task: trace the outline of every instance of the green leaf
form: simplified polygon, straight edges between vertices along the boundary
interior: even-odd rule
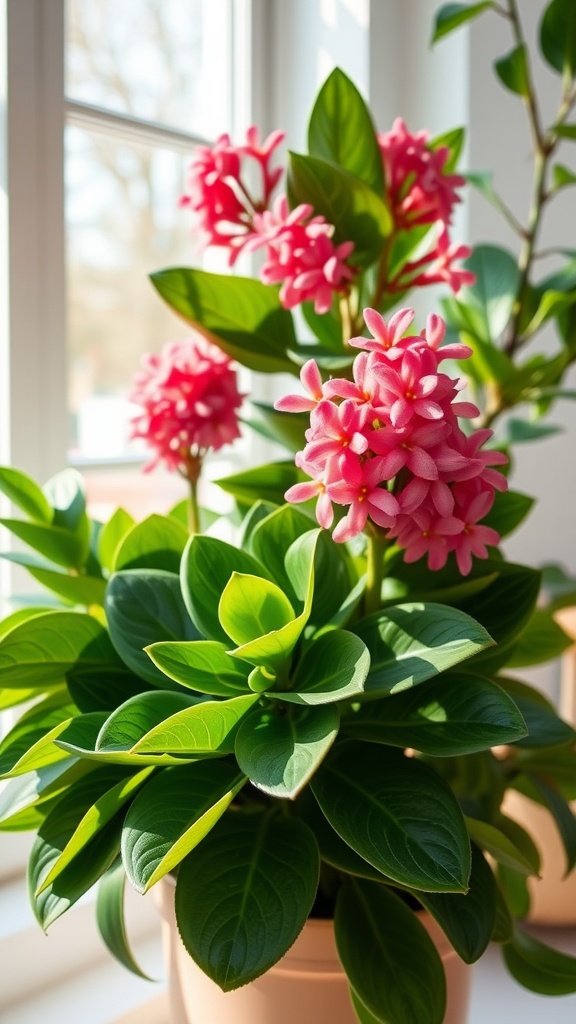
[[[364,691],[364,683],[370,668],[370,657],[366,647],[359,637],[344,630],[332,630],[323,634],[306,649],[296,668],[291,681],[291,689],[275,691],[268,696],[284,701],[307,705],[323,704],[355,697]]]
[[[465,895],[445,893],[413,893],[416,897],[433,916],[445,933],[451,944],[462,959],[469,964],[476,962],[485,951],[492,937],[496,918],[497,888],[493,873],[484,856],[477,847],[472,845],[472,866],[469,891]]]
[[[272,463],[219,478],[214,481],[222,490],[231,495],[238,501],[249,507],[257,500],[264,500],[276,505],[282,505],[284,501],[284,496],[289,487],[304,479],[303,474],[298,470],[293,461]]]
[[[576,817],[569,802],[551,785],[546,781],[535,776],[521,774],[514,779],[514,787],[530,799],[534,800],[544,807],[552,817],[565,850],[566,866],[565,877],[576,867]]]
[[[184,760],[193,760],[165,753],[159,754],[137,754],[121,749],[111,748],[95,749],[99,733],[108,718],[105,712],[93,712],[78,717],[70,721],[58,737],[56,741],[57,746],[89,763],[98,762],[102,764],[131,766],[139,768],[150,765],[159,765],[182,764]],[[171,694],[173,698],[179,695]]]
[[[234,752],[234,742],[239,725],[244,717],[259,699],[259,695],[251,693],[223,701],[205,701],[177,712],[150,730],[133,745],[132,753],[164,752],[202,757],[213,755],[225,755]]]
[[[2,553],[3,558],[12,563],[24,566],[30,575],[45,587],[57,594],[62,599],[73,604],[89,606],[103,604],[106,586],[105,580],[100,577],[85,575],[76,575],[65,573],[55,570],[53,564],[47,563],[33,555],[17,552]]]
[[[118,657],[103,626],[90,615],[64,611],[50,611],[41,613],[21,622],[0,639],[0,670],[3,687],[19,688],[31,685],[41,692],[46,686],[60,685],[65,681],[67,673],[79,665],[102,672],[119,665]]]
[[[556,190],[576,184],[576,174],[569,168],[561,164],[555,164],[552,169],[554,189]]]
[[[338,953],[353,991],[378,1021],[385,1021],[390,1024],[443,1024],[446,1003],[446,983],[441,959],[432,940],[414,912],[394,893],[378,883],[356,879],[344,883],[338,891],[335,914],[335,934]]]
[[[214,641],[195,641],[191,642],[162,642],[150,645],[146,650],[154,663],[162,672],[178,683],[198,692],[225,697],[246,693],[251,666],[229,655],[225,644]]]
[[[102,528],[99,535],[98,546],[98,554],[102,567],[110,573],[116,568],[115,560],[117,550],[126,535],[135,525],[135,521],[131,515],[122,508],[117,508]]]
[[[476,313],[481,332],[479,337],[482,342],[493,343],[502,335],[510,318],[518,286],[518,273],[517,260],[506,250],[492,245],[480,245],[475,247],[472,255],[465,262],[466,269],[471,270],[476,276],[476,283],[463,287],[459,295],[459,304],[470,307]]]
[[[316,98],[311,114],[308,129],[308,146],[310,155],[336,164],[365,183],[378,194],[383,194],[384,188],[382,159],[371,114],[359,91],[347,75],[339,68],[335,68],[325,81]]]
[[[487,525],[497,530],[501,537],[505,537],[512,533],[524,520],[529,514],[536,499],[522,493],[510,490],[505,492],[496,492],[494,503],[491,510],[482,522]]]
[[[153,728],[180,711],[197,704],[192,694],[179,692],[151,691],[133,696],[115,710],[105,720],[96,737],[95,749],[100,751],[129,750]]]
[[[82,569],[87,552],[86,546],[80,538],[66,529],[58,526],[33,523],[29,523],[22,520],[2,518],[0,523],[20,540],[41,554],[52,562],[67,568]]]
[[[300,450],[305,442],[304,433],[310,422],[309,413],[290,413],[278,411],[273,407],[260,402],[244,402],[241,421],[263,436],[274,442],[282,444],[292,452]]]
[[[494,68],[498,77],[505,87],[526,99],[530,93],[530,84],[528,68],[527,50],[525,44],[520,44],[508,54],[494,62]]]
[[[334,830],[320,809],[312,794],[310,787],[305,787],[298,796],[295,805],[296,813],[308,826],[314,834],[322,859],[341,872],[381,882],[385,881],[383,874],[357,854]]]
[[[371,658],[371,667],[365,686],[366,694],[376,696],[397,692],[416,685],[475,654],[491,644],[492,640],[483,627],[459,610],[431,602],[427,603],[398,605],[372,615],[355,626],[355,632],[367,645]]]
[[[311,778],[333,743],[338,732],[339,718],[337,709],[330,705],[312,708],[292,707],[281,713],[278,708],[256,708],[246,717],[237,734],[235,746],[235,755],[240,767],[258,789],[273,796],[290,799],[294,799]]]
[[[150,981],[154,980],[139,967],[133,955],[129,945],[124,922],[124,899],[126,875],[123,864],[120,862],[107,870],[100,880],[97,893],[96,910],[97,923],[102,939],[109,950],[121,965],[139,977]]]
[[[540,25],[539,41],[542,54],[550,67],[562,74],[566,74],[572,80],[576,73],[576,10],[571,0],[553,0],[546,7]]]
[[[26,711],[7,733],[0,744],[0,775],[5,776],[19,775],[25,772],[35,770],[62,759],[65,755],[54,745],[54,741],[75,713],[75,707],[67,701],[66,694],[60,692],[43,699]]]
[[[556,124],[553,129],[557,135],[561,138],[565,138],[573,140],[576,139],[576,124]]]
[[[492,0],[484,0],[484,2],[470,4],[458,3],[446,3],[437,11],[431,43],[433,44],[467,22],[475,18],[486,10],[494,6]]]
[[[499,829],[488,823],[467,817],[466,824],[471,838],[478,846],[489,854],[499,863],[520,872],[525,875],[530,875],[537,872],[538,866],[528,860],[522,851]]]
[[[173,518],[157,515],[150,515],[127,532],[116,551],[115,560],[115,571],[140,568],[151,569],[159,569],[178,574],[182,555],[189,537],[189,532]]]
[[[29,830],[37,831],[53,806],[66,790],[94,767],[71,757],[66,757],[61,762],[56,762],[11,780],[4,785],[0,794],[0,829],[8,831]]]
[[[151,274],[150,278],[155,288],[173,311],[210,341],[222,348],[229,356],[250,369],[266,373],[297,372],[286,352],[296,343],[291,313],[280,306],[277,290],[252,278],[216,274],[196,269],[173,267]]]
[[[537,423],[516,418],[510,418],[505,425],[505,437],[506,441],[512,444],[530,442],[554,435],[560,432],[559,428],[549,425]],[[505,499],[510,494],[515,494],[516,492],[497,493],[497,498]],[[489,516],[483,521],[488,522]]]
[[[185,947],[202,970],[225,991],[230,991],[259,977],[281,958],[297,937],[305,923],[315,898],[319,872],[319,857],[315,840],[307,827],[299,819],[240,812],[225,817],[180,866],[176,887],[175,904],[177,924]],[[230,850],[234,850],[234,872],[230,871]]]
[[[155,768],[148,765],[135,774],[121,779],[98,798],[86,811],[59,855],[43,878],[35,894],[37,896],[48,888],[69,864],[78,856],[82,857],[86,848],[98,832],[102,830],[135,795]]]
[[[434,756],[454,756],[486,750],[495,745],[513,742],[527,735],[527,729],[523,719],[512,699],[496,683],[478,676],[456,674],[440,679],[431,679],[415,688],[397,694],[384,701],[365,703],[343,721],[343,729],[346,734],[362,740],[412,748]]]
[[[558,657],[571,646],[573,642],[555,620],[549,610],[542,608],[535,608],[526,626],[520,635],[507,659],[507,668],[529,667],[544,663]]]
[[[511,696],[522,715],[528,730],[527,738],[516,742],[523,747],[545,747],[567,743],[576,738],[576,733],[573,727],[559,717],[556,712],[553,705],[540,691],[518,680],[506,677],[498,676],[498,683]]]
[[[498,646],[492,650],[482,651],[475,659],[475,665],[482,665],[481,672],[487,672],[487,666],[498,666],[507,660],[509,647],[528,622],[538,599],[540,584],[540,575],[537,570],[507,562],[486,560],[483,565],[483,571],[497,570],[499,576],[483,590],[466,598],[462,605],[464,610],[483,625]],[[502,614],[502,609],[506,609],[506,615]]]
[[[322,810],[337,833],[361,856],[391,879],[405,886],[431,892],[466,892],[470,868],[470,845],[463,818],[453,793],[439,775],[415,758],[409,758],[384,746],[353,741],[338,742],[314,777],[311,787]]]
[[[270,580],[270,574],[256,559],[246,552],[216,538],[196,534],[191,537],[184,552],[181,567],[181,581],[183,598],[189,614],[200,633],[208,639],[229,644],[229,638],[220,622],[218,615],[219,602],[225,588],[233,573],[242,573]],[[181,636],[169,639],[185,639]]]
[[[122,830],[122,856],[126,872],[136,891],[144,893],[183,860],[197,844],[203,840],[223,814],[247,779],[232,765],[219,761],[210,761],[166,769],[149,782],[135,798],[127,813]],[[170,807],[170,815],[166,814],[166,807]]]
[[[443,167],[444,173],[450,173],[454,172],[456,168],[465,143],[465,128],[461,127],[446,131],[430,140],[427,144],[428,149],[436,150],[444,146],[449,150],[450,154]]]
[[[570,994],[576,991],[576,958],[548,946],[518,927],[514,931],[513,940],[503,946],[503,954],[506,965],[510,973],[518,982],[531,991],[550,996],[557,996]]]
[[[354,241],[355,247],[350,259],[357,265],[368,265],[376,260],[381,253],[383,244],[392,229],[392,219],[383,199],[362,181],[341,168],[318,157],[290,153],[288,171],[288,193],[292,207],[302,203],[311,203],[316,215],[323,215],[335,228],[334,239],[337,244],[347,241]]]
[[[199,634],[189,617],[181,594],[179,577],[174,574],[155,569],[133,569],[114,573],[109,582],[106,596],[105,607],[111,640],[120,657],[136,674],[153,685],[165,688],[176,688],[152,662],[143,648],[155,642],[178,640],[195,640],[199,638]]]
[[[257,576],[234,572],[226,585],[219,602],[218,613],[221,624],[229,637],[238,645],[245,644],[271,633],[280,631],[295,619],[295,611],[284,593],[276,584]]]
[[[31,520],[48,525],[52,522],[54,514],[53,510],[44,493],[34,480],[23,472],[12,467],[1,466],[0,471],[0,490],[8,499],[25,513]]]

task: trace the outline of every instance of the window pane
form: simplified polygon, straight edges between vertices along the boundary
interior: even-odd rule
[[[143,352],[159,350],[165,342],[185,336],[187,328],[163,303],[148,280],[149,272],[171,265],[199,265],[188,217],[177,203],[183,188],[186,159],[165,149],[128,145],[103,135],[69,127],[66,136],[66,180],[69,408],[70,412],[70,457],[117,458],[129,453],[127,420],[132,411],[125,399]]]
[[[80,0],[66,0],[66,92],[70,98],[208,137],[219,134],[229,124],[230,92],[230,0]]]

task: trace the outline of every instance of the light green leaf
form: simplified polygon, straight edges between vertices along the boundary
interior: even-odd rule
[[[227,645],[214,641],[193,641],[191,642],[162,642],[150,645],[146,650],[156,666],[173,680],[196,691],[213,695],[227,697],[246,692],[251,666],[231,657],[227,652]]]
[[[137,754],[113,748],[95,749],[98,736],[108,717],[105,712],[95,712],[82,715],[72,720],[60,734],[56,742],[57,746],[68,753],[79,757],[84,761],[112,765],[122,765],[140,768],[150,765],[161,765],[182,764],[184,760],[193,760],[193,757],[185,758],[164,753],[160,754]]]
[[[467,891],[470,868],[470,844],[463,817],[452,791],[439,775],[416,758],[410,758],[385,746],[349,741],[339,741],[311,780],[311,787],[323,812],[334,829],[358,854],[392,880],[408,887],[430,892],[463,892]]]
[[[297,937],[305,923],[315,898],[319,874],[319,857],[315,840],[307,827],[299,819],[240,812],[226,816],[180,865],[176,886],[175,905],[177,925],[186,949],[202,970],[225,991],[230,991],[259,977],[281,958]],[[230,850],[234,850],[234,872],[230,871]]]
[[[0,775],[9,777],[37,769],[63,759],[65,755],[54,745],[54,741],[60,734],[77,710],[68,700],[66,692],[59,692],[43,699],[26,711],[4,737],[0,745]]]
[[[443,1024],[446,1003],[446,983],[441,959],[432,940],[414,912],[402,899],[386,887],[370,881],[355,879],[346,881],[338,891],[335,914],[335,934],[338,954],[354,994],[377,1020],[390,1024]]]
[[[189,532],[173,518],[157,515],[150,515],[127,532],[116,551],[115,560],[115,571],[140,568],[163,570],[177,574],[179,573],[181,557],[189,537]]]
[[[87,552],[87,546],[78,536],[66,529],[58,526],[32,523],[16,519],[2,518],[0,523],[20,540],[56,564],[69,568],[82,569]]]
[[[239,725],[244,717],[259,699],[259,695],[251,693],[223,701],[206,701],[178,712],[153,728],[133,746],[132,753],[163,752],[178,754],[192,754],[197,757],[228,754],[234,752],[234,741]]]
[[[335,68],[325,81],[317,95],[310,117],[308,129],[308,146],[310,155],[332,162],[362,181],[380,195],[384,192],[382,159],[371,114],[356,86],[340,68]]]
[[[279,631],[294,620],[295,612],[284,592],[274,583],[256,576],[234,572],[230,578],[221,596],[218,608],[219,619],[225,631],[237,645],[245,644],[271,633]]]
[[[152,283],[161,296],[178,315],[210,341],[222,348],[229,356],[250,369],[265,373],[298,372],[286,353],[296,343],[291,313],[281,307],[277,290],[254,279],[231,275],[220,275],[196,269],[172,267],[149,275]]]
[[[554,187],[556,190],[576,184],[576,174],[569,168],[561,164],[555,164],[552,169]]]
[[[145,786],[136,797],[127,813],[122,830],[122,856],[126,872],[136,891],[144,893],[181,862],[200,841],[209,833],[246,781],[246,777],[230,764],[219,761],[210,761],[166,769]],[[170,807],[170,814],[166,815],[166,807]]]
[[[126,535],[135,525],[135,520],[124,508],[117,508],[103,526],[99,536],[98,545],[98,555],[103,568],[112,573],[116,567],[115,561],[117,549]]]
[[[282,713],[278,708],[257,708],[245,718],[237,734],[235,746],[236,758],[240,767],[258,789],[276,797],[294,799],[311,778],[334,741],[338,732],[339,720],[338,710],[331,705],[309,708],[294,707]]]
[[[192,694],[179,692],[152,691],[139,694],[132,697],[114,711],[104,722],[96,738],[95,749],[100,751],[113,750],[129,750],[153,728],[180,711],[193,706],[197,703]]]
[[[510,317],[518,286],[518,273],[517,260],[506,250],[492,245],[480,245],[475,247],[472,255],[465,262],[466,269],[471,270],[476,276],[476,283],[463,287],[459,295],[459,304],[470,306],[477,314],[481,328],[480,341],[493,344],[500,338],[506,327]]]
[[[73,604],[87,606],[103,604],[106,586],[106,582],[102,577],[64,573],[54,569],[54,564],[42,560],[31,554],[16,552],[8,552],[1,555],[4,559],[12,563],[24,566],[32,577],[48,589],[52,591],[65,601]]]
[[[507,668],[529,667],[544,663],[558,657],[571,646],[573,642],[556,621],[548,609],[542,608],[535,608],[526,626],[520,635],[507,659]]]
[[[0,491],[14,504],[30,518],[36,522],[48,525],[52,522],[54,514],[53,510],[44,493],[32,478],[23,472],[12,467],[2,466],[0,470]]]
[[[482,626],[460,610],[430,602],[425,603],[397,605],[368,617],[356,625],[355,631],[367,646],[371,657],[371,667],[365,686],[366,696],[380,696],[387,693],[394,693],[416,685],[461,662],[492,644],[491,638]]]

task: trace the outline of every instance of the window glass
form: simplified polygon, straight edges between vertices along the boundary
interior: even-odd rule
[[[230,42],[228,32],[230,0],[80,0],[66,0],[66,94],[72,99],[207,137],[220,132],[228,120],[231,81]]]

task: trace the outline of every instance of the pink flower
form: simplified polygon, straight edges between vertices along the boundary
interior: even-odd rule
[[[396,226],[408,230],[416,225],[431,224],[440,221],[446,224],[450,222],[454,205],[460,201],[455,189],[465,184],[465,179],[458,175],[446,173],[444,168],[450,154],[448,147],[430,148],[428,144],[429,134],[426,130],[411,134],[402,118],[396,118],[390,132],[380,134],[378,138],[384,165],[387,195],[391,206]]]
[[[169,343],[157,354],[148,354],[142,357],[142,369],[136,374],[129,400],[143,408],[132,420],[132,438],[143,438],[156,455],[147,468],[151,469],[162,460],[170,469],[184,472],[190,459],[200,457],[209,449],[217,449],[239,437],[237,411],[244,397],[238,392],[236,374],[231,361],[218,347],[197,334],[180,342]]]
[[[324,388],[319,369],[315,361],[311,358],[302,367],[300,373],[300,379],[310,398],[297,394],[291,394],[284,396],[275,402],[274,408],[280,411],[291,412],[301,412],[313,410],[324,397]]]
[[[447,229],[443,229],[439,236],[436,248],[426,258],[426,262],[432,262],[432,266],[416,276],[410,278],[410,287],[440,283],[447,283],[456,295],[461,287],[475,283],[476,277],[473,272],[463,268],[455,266],[456,261],[468,258],[472,251],[470,247],[456,243],[451,243]],[[418,263],[406,265],[412,271],[418,268]]]
[[[312,207],[303,203],[290,212],[286,196],[279,196],[272,209],[254,220],[255,233],[248,246],[252,249],[266,245],[266,260],[260,271],[261,280],[267,284],[281,283],[280,299],[286,309],[307,301],[313,302],[316,313],[325,313],[330,309],[334,295],[339,292],[345,292],[354,275],[354,269],[346,263],[355,245],[348,241],[335,245],[332,239],[334,228],[321,216],[312,216]]]
[[[442,419],[443,413],[442,407],[432,397],[437,389],[438,381],[436,374],[427,373],[422,353],[409,349],[403,353],[403,358],[398,370],[388,367],[379,367],[377,371],[382,389],[390,400],[390,419],[393,426],[399,429],[405,427],[415,413],[428,420]]]
[[[455,513],[463,522],[463,530],[452,539],[452,545],[461,575],[468,575],[472,567],[472,556],[483,559],[488,557],[487,546],[497,546],[500,538],[496,530],[478,522],[486,516],[493,504],[494,494],[492,490],[485,490],[475,493],[472,487],[466,501],[462,502],[462,493],[460,505],[456,508]]]
[[[375,459],[364,463],[350,461],[346,463],[345,475],[341,481],[329,485],[327,489],[330,498],[339,504],[350,505],[347,515],[338,523],[333,532],[333,539],[338,542],[348,541],[360,533],[364,528],[369,516],[373,522],[384,527],[394,526],[395,518],[400,510],[397,500],[390,492],[382,487],[382,476],[380,470],[379,460]]]
[[[339,407],[329,400],[322,400],[311,413],[311,428],[306,434],[308,442],[304,452],[307,462],[325,465],[328,459],[347,458],[350,454],[360,455],[367,451],[368,442],[362,431],[366,418],[363,410],[350,400],[343,402]]]
[[[354,347],[379,352],[385,352],[390,360],[400,357],[409,339],[405,339],[404,345],[398,349],[398,346],[414,318],[414,310],[407,308],[402,309],[392,316],[388,324],[377,310],[367,308],[363,312],[365,322],[371,333],[374,340],[356,337],[350,339],[349,344]]]

